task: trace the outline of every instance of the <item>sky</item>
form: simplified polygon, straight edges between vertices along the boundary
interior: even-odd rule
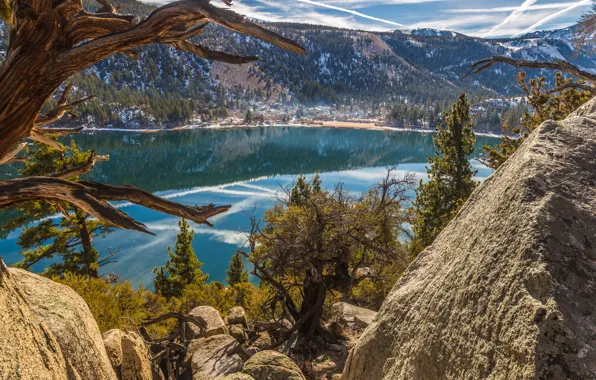
[[[309,23],[352,29],[381,30],[428,28],[454,31],[473,36],[492,38],[517,36],[536,30],[557,29],[569,26],[576,22],[583,13],[590,9],[591,0],[495,0],[489,1],[473,0],[247,0],[234,0],[232,9],[239,13],[264,21],[279,22],[283,21]]]

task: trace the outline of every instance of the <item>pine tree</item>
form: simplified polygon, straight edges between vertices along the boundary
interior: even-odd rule
[[[245,117],[244,122],[247,124],[252,124],[253,122],[253,116],[251,111],[249,110],[251,109],[247,109],[246,114],[245,112]]]
[[[290,195],[289,202],[290,204],[299,206],[304,204],[313,193],[320,193],[322,189],[321,188],[321,181],[320,177],[319,172],[316,172],[310,184],[303,175],[300,175],[291,190]]]
[[[473,131],[473,125],[470,113],[470,105],[464,93],[457,102],[445,116],[443,124],[437,127],[438,131],[433,140],[437,151],[435,157],[429,158],[430,167],[426,168],[430,180],[425,183],[421,181],[416,193],[416,199],[413,205],[414,219],[412,225],[414,236],[412,243],[412,252],[415,256],[432,243],[441,231],[456,214],[478,184],[472,179],[476,172],[472,168],[468,157],[473,153],[476,137]]]
[[[31,201],[18,206],[22,214],[1,227],[8,231],[23,227],[17,243],[22,249],[23,260],[14,265],[27,270],[39,262],[59,256],[61,260],[48,266],[43,274],[50,276],[61,276],[66,272],[98,278],[98,270],[101,265],[107,263],[107,259],[101,260],[98,252],[92,245],[93,238],[97,236],[105,236],[112,231],[110,226],[97,220],[90,219],[89,215],[82,210],[64,202],[51,203],[44,201]],[[70,145],[60,150],[41,143],[36,143],[25,148],[25,166],[19,171],[21,175],[26,176],[54,175],[67,172],[84,164],[88,161],[92,152],[81,152],[75,142],[71,141]],[[66,215],[62,218],[53,218],[43,219],[51,215],[60,214]],[[43,220],[31,225],[26,225],[34,220]],[[67,179],[76,181],[77,177],[72,177]]]
[[[226,280],[229,285],[233,286],[240,283],[244,283],[248,282],[248,271],[244,269],[244,262],[242,256],[240,252],[236,252],[232,257],[230,263],[229,268],[226,273]]]
[[[167,298],[177,297],[181,297],[186,286],[190,284],[204,284],[208,277],[208,275],[202,273],[200,268],[204,265],[198,259],[192,246],[192,242],[194,235],[194,231],[190,230],[188,222],[184,219],[178,222],[180,232],[177,236],[174,253],[170,247],[167,248],[170,259],[165,266],[153,269],[156,276],[154,283],[156,293]]]

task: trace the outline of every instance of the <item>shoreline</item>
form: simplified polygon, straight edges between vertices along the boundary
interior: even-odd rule
[[[235,129],[278,128],[319,128],[342,129],[352,129],[391,132],[412,132],[429,134],[437,131],[433,129],[419,129],[399,128],[384,126],[380,126],[374,123],[342,122],[334,122],[328,121],[315,124],[276,124],[256,125],[242,124],[238,125],[224,124],[215,124],[206,126],[194,125],[190,125],[182,126],[170,129],[138,129],[116,128],[92,128],[84,127],[82,132],[125,132],[148,133],[169,132],[208,129],[216,130]],[[504,135],[484,132],[475,132],[476,136],[481,136],[499,138]]]

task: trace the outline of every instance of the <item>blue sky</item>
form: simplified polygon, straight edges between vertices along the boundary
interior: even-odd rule
[[[520,35],[531,31],[566,27],[577,21],[581,14],[590,8],[591,0],[572,1],[568,0],[498,0],[489,1],[467,0],[271,0],[235,0],[232,8],[239,13],[266,21],[282,21],[303,22],[355,29],[383,30],[400,29],[432,28],[455,31],[474,36],[489,37],[506,37]]]

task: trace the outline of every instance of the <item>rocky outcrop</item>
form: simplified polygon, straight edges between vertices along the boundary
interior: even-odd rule
[[[245,363],[243,372],[250,375],[256,380],[306,380],[306,379],[296,364],[288,357],[276,351],[261,351],[253,356]]]
[[[189,338],[192,339],[203,337],[204,338],[221,334],[227,334],[227,329],[225,324],[218,311],[214,308],[210,306],[200,306],[193,309],[188,315],[201,318],[205,321],[206,325],[205,331],[201,332],[200,328],[193,324],[188,324],[187,332],[189,333]]]
[[[344,371],[343,379],[443,379],[447,378],[583,379],[596,378],[596,215],[596,100],[594,100],[563,122],[546,122],[531,135],[514,156],[475,191],[461,211],[431,246],[412,263],[385,301],[376,319],[365,332],[351,354]]]
[[[368,327],[373,321],[377,314],[375,311],[356,306],[343,302],[339,302],[332,305],[330,316],[330,320],[339,324],[344,327],[353,328],[358,328],[362,329]]]
[[[191,363],[193,380],[211,380],[241,371],[243,367],[243,360],[235,353],[238,348],[238,344],[234,338],[228,335],[217,335],[211,337],[194,340],[190,345],[188,349],[188,353],[191,357]]]
[[[72,379],[82,379],[115,380],[116,376],[106,352],[98,326],[86,303],[78,294],[68,287],[57,283],[51,280],[20,269],[10,268],[9,272],[22,291],[22,293],[33,313],[55,336],[67,365],[68,377]]]
[[[31,310],[9,271],[0,258],[0,380],[27,379],[52,380],[67,380],[66,365],[59,344],[49,329],[42,323]]]

